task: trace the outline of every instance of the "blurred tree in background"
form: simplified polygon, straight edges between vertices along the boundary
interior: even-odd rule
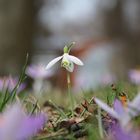
[[[105,12],[106,13],[106,17],[105,21],[106,25],[106,34],[112,39],[119,42],[118,46],[116,47],[120,48],[120,51],[116,53],[112,62],[113,66],[112,64],[113,71],[115,71],[119,77],[124,78],[126,78],[127,74],[128,74],[127,71],[132,68],[135,68],[140,67],[140,22],[140,15],[139,17],[140,11],[140,1],[138,0],[127,0],[121,1],[123,0],[117,0],[114,8],[110,10]]]
[[[35,15],[34,0],[0,0],[0,74],[8,74],[9,72],[12,73],[17,74],[21,69],[24,63],[27,52],[31,52],[32,42],[33,35],[34,29],[34,19]]]
[[[140,38],[140,15],[139,17],[140,9],[140,1],[138,0],[93,0],[83,0],[82,2],[78,0],[73,1],[65,0],[12,0],[14,1],[7,0],[0,0],[0,69],[0,74],[15,73],[19,72],[24,62],[27,51],[32,56],[31,61],[33,63],[39,62],[48,64],[46,63],[53,57],[61,54],[61,50],[64,45],[72,41],[75,41],[77,45],[76,49],[83,48],[82,50],[86,50],[86,53],[75,54],[84,59],[89,56],[87,54],[94,55],[94,48],[101,44],[111,44],[111,47],[114,51],[112,59],[110,65],[109,69],[116,75],[121,79],[126,79],[128,70],[135,67],[140,66]],[[87,68],[87,66],[83,68],[91,69],[91,73],[88,71],[89,75],[94,72],[96,76],[96,69],[103,69],[97,66],[103,64],[98,64]],[[95,55],[98,57],[102,57],[102,55]],[[101,59],[104,61],[104,58]],[[89,57],[92,61],[91,57]],[[85,74],[81,74],[80,76]]]

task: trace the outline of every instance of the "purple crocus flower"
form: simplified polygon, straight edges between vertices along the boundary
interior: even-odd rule
[[[33,90],[35,94],[37,97],[41,95],[38,93],[41,93],[43,89],[43,85],[44,79],[50,77],[52,74],[52,72],[48,71],[46,71],[44,66],[42,65],[30,65],[32,66],[28,66],[26,70],[26,74],[32,78],[33,80],[34,78],[33,89]]]
[[[133,129],[129,130],[123,129],[120,125],[116,123],[116,124],[113,125],[112,130],[110,134],[111,136],[112,134],[112,139],[115,140],[139,140],[140,139],[140,135],[135,131],[131,130]]]
[[[33,79],[44,79],[50,76],[51,76],[52,73],[50,71],[46,71],[44,66],[42,65],[31,65],[29,66],[28,66],[26,70],[26,74]]]
[[[117,99],[115,99],[114,102],[113,107],[116,112],[121,115],[124,113],[124,108],[121,101]]]
[[[4,89],[4,91],[8,89],[9,92],[11,92],[16,86],[18,82],[18,78],[14,77],[14,78],[10,76],[8,77],[6,77],[0,78],[0,91],[3,91]],[[25,83],[22,83],[19,87],[17,91],[17,93],[18,93],[25,89],[26,86]]]
[[[20,128],[17,132],[17,139],[25,139],[35,135],[36,134],[37,134],[40,129],[43,128],[43,127],[45,123],[45,116],[42,114],[40,114],[36,116],[32,116],[28,117],[30,116],[25,117],[22,123]]]
[[[124,124],[127,124],[126,122],[128,122],[131,118],[128,114],[126,116],[125,114],[125,110],[121,102],[117,99],[115,99],[113,107],[114,111],[118,114],[119,114],[122,120],[122,121],[126,121],[125,123],[122,123],[120,120],[116,121],[118,120],[114,121],[116,120],[110,116],[109,117],[109,121],[108,119],[104,119],[103,122],[106,132],[108,133],[112,140],[138,140],[140,139],[140,135],[135,131],[133,130],[131,125],[130,125],[126,127],[124,127]],[[130,114],[131,112],[128,108],[129,112]],[[109,114],[111,115],[111,111]]]
[[[26,115],[22,108],[21,104],[17,103],[8,108],[0,117],[0,139],[3,140],[26,140],[34,136],[38,133],[40,129],[42,129],[45,123],[45,115],[41,114],[39,114],[36,116],[32,116]]]
[[[99,105],[98,106],[105,110],[108,114],[119,122],[122,127],[126,127],[129,123],[132,118],[138,116],[140,113],[140,109],[138,108],[140,105],[140,93],[138,93],[138,95],[130,102],[128,102],[128,105],[125,109],[123,106],[121,102],[117,99],[116,98],[114,102],[114,106],[113,108],[108,105],[99,99],[98,98],[94,98],[95,103]]]
[[[138,85],[140,85],[140,70],[130,70],[128,74],[129,76],[130,81],[135,84]]]

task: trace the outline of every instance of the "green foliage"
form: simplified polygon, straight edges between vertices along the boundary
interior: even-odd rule
[[[28,55],[27,53],[25,64],[23,68],[19,79],[16,86],[15,87],[10,93],[8,90],[8,86],[5,92],[3,93],[1,93],[0,100],[0,112],[2,112],[7,103],[12,102],[15,100],[17,94],[17,90],[18,90],[21,84],[25,79],[26,78],[25,73],[26,68],[28,60]]]
[[[64,140],[62,139],[74,140],[78,138],[76,136],[84,135],[81,137],[83,137],[88,140],[99,140],[105,136],[105,133],[102,122],[102,118],[104,114],[104,112],[93,103],[93,99],[94,97],[98,97],[103,100],[109,105],[112,106],[114,99],[119,96],[120,93],[123,92],[127,94],[130,100],[134,98],[137,93],[138,89],[138,87],[134,85],[130,85],[129,83],[125,82],[116,83],[115,87],[115,91],[111,86],[102,87],[98,87],[98,88],[94,90],[92,89],[86,90],[81,90],[81,94],[73,94],[71,88],[70,81],[70,77],[67,77],[68,83],[68,89],[69,97],[65,95],[59,94],[58,91],[55,93],[52,92],[45,95],[47,96],[42,98],[46,100],[51,104],[47,105],[51,108],[48,113],[57,114],[57,118],[54,117],[56,116],[50,116],[54,119],[51,120],[52,126],[51,128],[46,125],[45,129],[46,129],[48,133],[34,137],[34,140],[45,140],[49,139],[54,140]],[[2,112],[6,105],[13,102],[18,98],[25,106],[27,110],[31,115],[34,114],[39,111],[43,110],[46,106],[40,106],[40,101],[43,105],[44,101],[43,99],[43,101],[36,99],[27,92],[23,93],[23,95],[17,95],[17,92],[19,88],[22,83],[26,78],[25,72],[27,65],[28,60],[28,56],[27,54],[25,64],[23,68],[17,84],[13,90],[9,93],[9,92],[8,88],[0,94],[0,112]],[[91,112],[85,107],[81,106],[81,105],[83,101],[87,101],[88,106],[92,106],[94,110],[95,111]],[[69,52],[74,44],[75,43],[73,43],[69,45],[64,47],[64,53],[69,53]],[[73,125],[73,121],[78,126],[82,125],[77,132],[72,130]],[[66,123],[68,123],[69,127],[63,127],[61,128],[57,126],[62,123],[63,120],[66,120]],[[76,106],[80,106],[83,110],[79,113],[81,114],[76,114],[75,110],[74,110]],[[138,117],[134,119],[134,123],[135,125],[140,124],[140,118]],[[79,119],[83,119],[82,121],[76,122],[77,117]],[[66,103],[70,101],[71,100],[72,108],[71,105]],[[58,102],[58,95],[60,100]],[[68,109],[71,108],[71,110]],[[74,102],[73,100],[74,97]]]

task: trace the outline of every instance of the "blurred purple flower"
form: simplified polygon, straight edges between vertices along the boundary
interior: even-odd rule
[[[125,127],[120,123],[119,122],[114,120],[111,116],[108,117],[110,117],[109,121],[108,119],[104,119],[103,124],[105,125],[105,129],[106,131],[109,135],[110,137],[111,135],[112,140],[138,140],[140,139],[140,135],[135,131],[133,130],[131,125],[130,124],[128,128],[128,126],[126,127]],[[122,120],[123,121],[129,122],[127,120],[130,120],[131,119],[129,115],[125,115],[125,110],[121,102],[117,99],[115,99],[113,107],[115,112],[116,111],[119,115],[120,113],[120,116]]]
[[[41,115],[27,117],[25,118],[24,119],[19,130],[17,132],[17,137],[19,140],[24,138],[25,139],[31,136],[34,136],[37,132],[38,134],[38,132],[42,127],[43,129],[43,127],[45,123],[45,116],[43,114],[39,114]]]
[[[26,70],[26,74],[32,78],[33,79],[43,79],[48,77],[51,76],[52,73],[50,71],[46,71],[44,66],[40,65],[30,65],[32,66],[28,66]]]
[[[108,114],[119,122],[122,127],[126,127],[129,123],[131,119],[139,115],[140,113],[140,109],[138,108],[140,105],[140,93],[138,93],[138,95],[130,102],[128,102],[128,104],[126,108],[125,109],[121,102],[117,99],[115,99],[114,103],[114,107],[112,108],[108,105],[99,99],[98,98],[94,98],[95,103],[99,105],[98,106],[105,110]]]
[[[121,126],[120,125],[116,123],[116,124],[113,125],[112,130],[110,134],[111,135],[112,135],[113,140],[139,140],[140,139],[140,135],[138,133],[131,130],[128,131],[128,130],[121,128]]]
[[[39,97],[44,89],[43,85],[44,83],[45,78],[47,78],[51,76],[52,74],[52,72],[48,70],[49,71],[46,71],[44,66],[42,65],[30,65],[32,66],[28,66],[26,70],[26,74],[32,78],[33,80],[34,78],[33,86],[33,90],[36,96]]]
[[[125,114],[124,113],[124,108],[121,102],[117,99],[115,99],[114,102],[113,107],[116,112],[121,115]]]
[[[4,89],[4,91],[8,89],[9,92],[11,92],[16,86],[18,82],[18,78],[14,78],[10,76],[8,77],[6,77],[0,78],[0,91],[3,91]],[[25,89],[26,86],[25,83],[22,83],[19,87],[17,91],[17,93],[18,93]]]
[[[128,74],[129,78],[131,82],[137,85],[140,85],[140,70],[130,70]]]
[[[46,120],[45,119],[45,115],[41,114],[39,114],[36,116],[32,116],[26,115],[24,111],[23,110],[22,106],[18,103],[11,106],[0,116],[0,139],[3,140],[26,140],[34,136],[42,129],[44,125]]]

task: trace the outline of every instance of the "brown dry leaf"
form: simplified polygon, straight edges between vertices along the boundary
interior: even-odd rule
[[[77,117],[72,119],[76,120],[74,121],[77,123],[83,122],[85,119],[84,117]]]
[[[62,120],[58,125],[58,127],[59,129],[64,128],[68,128],[72,125],[76,123],[75,120],[65,119],[66,120]]]
[[[70,128],[73,124],[77,124],[85,120],[85,118],[81,117],[82,118],[78,117],[73,117],[73,118],[62,120],[58,125],[59,128]]]
[[[84,109],[81,107],[77,107],[73,110],[79,115],[83,112]]]
[[[85,98],[84,103],[81,103],[82,106],[88,111],[89,104],[87,100]]]

